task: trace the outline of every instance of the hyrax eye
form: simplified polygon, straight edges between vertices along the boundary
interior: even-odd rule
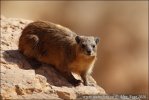
[[[95,48],[95,45],[92,45],[93,48]]]

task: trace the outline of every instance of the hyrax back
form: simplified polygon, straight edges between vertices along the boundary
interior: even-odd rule
[[[99,40],[98,38],[87,36],[78,36],[78,35],[67,28],[64,27],[56,24],[47,22],[38,21],[36,22],[31,23],[26,27],[25,27],[19,40],[19,50],[26,56],[31,59],[35,59],[38,61],[52,65],[60,72],[61,72],[64,77],[68,79],[68,81],[72,83],[73,85],[77,85],[81,82],[80,80],[76,80],[71,73],[72,72],[79,74],[82,78],[86,86],[88,83],[87,79],[87,75],[91,73],[94,64],[96,59],[97,51],[97,44]]]

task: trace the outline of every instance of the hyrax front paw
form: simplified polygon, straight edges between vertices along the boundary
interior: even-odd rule
[[[85,80],[84,79],[84,84],[85,86],[89,86],[89,82]]]
[[[84,81],[84,85],[87,86],[95,86],[95,83],[86,81],[85,83]]]
[[[73,86],[77,86],[81,84],[81,80],[78,80],[74,79],[76,80],[71,80],[70,82]]]

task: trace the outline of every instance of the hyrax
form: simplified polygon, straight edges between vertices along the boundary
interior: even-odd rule
[[[31,59],[35,59],[38,61],[52,65],[72,84],[76,86],[77,84],[78,86],[81,81],[80,80],[76,80],[73,76],[71,72],[73,72],[81,76],[81,77],[83,81],[84,85],[88,85],[88,83],[87,76],[91,74],[95,62],[97,57],[97,45],[99,41],[100,40],[96,37],[88,36],[78,36],[78,35],[67,28],[53,23],[40,21],[35,22],[29,24],[29,25],[25,27],[19,40],[19,50],[27,57]]]

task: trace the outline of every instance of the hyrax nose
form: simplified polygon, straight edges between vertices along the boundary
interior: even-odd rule
[[[87,54],[91,55],[89,54],[91,54],[91,50],[89,49],[87,50]]]

